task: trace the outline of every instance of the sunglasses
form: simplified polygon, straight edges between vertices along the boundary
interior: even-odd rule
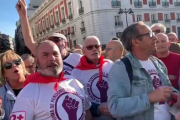
[[[11,69],[13,65],[13,63],[16,65],[20,65],[21,63],[21,59],[18,59],[11,62],[8,62],[3,65],[4,69]]]
[[[50,37],[49,40],[55,43],[57,43],[64,40],[63,38],[59,37]]]
[[[142,37],[148,35],[150,37],[148,38],[153,38],[154,35],[155,37],[155,33],[151,31],[149,33],[141,34],[135,37],[136,38]]]
[[[90,46],[86,46],[87,50],[92,50],[95,46],[96,49],[100,49],[98,48],[102,45],[88,45]]]

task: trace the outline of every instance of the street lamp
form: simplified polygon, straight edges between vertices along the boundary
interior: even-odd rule
[[[131,8],[127,10],[125,7],[125,10],[124,10],[120,8],[120,9],[118,13],[118,14],[122,14],[125,13],[126,17],[126,22],[128,28],[127,14],[133,14],[134,13]]]

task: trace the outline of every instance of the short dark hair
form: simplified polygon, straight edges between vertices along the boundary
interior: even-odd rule
[[[120,39],[115,37],[113,38],[111,39],[113,40],[120,40]]]
[[[139,35],[139,32],[137,26],[140,22],[132,24],[125,29],[122,34],[120,40],[121,38],[121,42],[123,43],[123,45],[127,51],[132,51],[132,39]],[[143,23],[142,21],[141,23]]]

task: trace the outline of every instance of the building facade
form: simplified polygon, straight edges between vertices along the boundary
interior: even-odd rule
[[[29,17],[29,20],[35,42],[39,42],[48,38],[49,35],[55,32],[61,33],[67,36],[69,45],[71,47],[75,46],[77,43],[82,44],[85,38],[90,35],[94,35],[98,37],[102,44],[106,44],[111,38],[116,37],[120,37],[123,31],[127,26],[127,22],[130,26],[133,22],[143,21],[150,26],[155,23],[159,22],[164,24],[167,28],[167,32],[171,31],[175,32],[180,36],[180,12],[178,11],[180,7],[180,2],[177,0],[45,0],[41,6],[37,9],[33,15]],[[125,9],[128,11],[130,7],[133,10],[134,14],[127,14],[127,21],[126,18],[126,14],[118,14],[120,8],[125,11]]]
[[[0,34],[0,53],[2,53],[8,50],[14,50],[14,43],[12,38],[8,35],[4,34]]]

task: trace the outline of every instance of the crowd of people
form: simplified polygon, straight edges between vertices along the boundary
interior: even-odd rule
[[[73,50],[69,50],[67,44],[67,38],[62,34],[58,33],[54,33],[46,40],[36,44],[33,38],[28,20],[25,0],[19,0],[16,6],[21,22],[23,36],[26,45],[31,51],[32,55],[26,54],[20,56],[11,50],[4,52],[0,57],[1,73],[0,104],[0,119],[3,120],[86,120],[180,120],[180,96],[179,92],[180,88],[180,47],[178,43],[177,35],[173,32],[166,34],[166,28],[163,24],[159,23],[149,26],[142,22],[135,23],[129,26],[124,30],[120,39],[114,37],[108,42],[104,51],[102,51],[102,47],[99,38],[95,36],[88,36],[82,45],[78,44]]]

